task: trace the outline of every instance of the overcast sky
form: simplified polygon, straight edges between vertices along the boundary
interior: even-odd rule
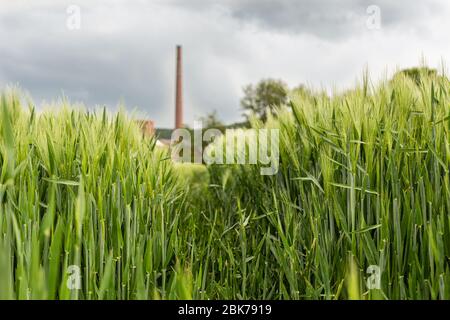
[[[330,0],[326,1],[314,0],[109,0],[0,0],[0,85],[17,84],[31,94],[37,104],[55,99],[63,94],[73,102],[84,102],[87,106],[106,105],[112,110],[123,100],[129,110],[137,110],[139,116],[154,119],[158,127],[172,127],[174,118],[175,56],[175,44],[182,44],[184,48],[185,122],[192,126],[192,122],[206,112],[217,110],[221,119],[228,123],[239,120],[241,113],[239,103],[243,86],[268,77],[282,79],[292,87],[302,83],[313,87],[344,89],[353,86],[367,64],[374,80],[397,69],[417,65],[423,55],[431,66],[438,67],[442,59],[448,62],[450,55],[450,0],[388,1]],[[80,29],[76,28],[76,11],[67,10],[71,4],[80,8]]]

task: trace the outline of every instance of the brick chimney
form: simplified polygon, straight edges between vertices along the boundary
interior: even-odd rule
[[[183,127],[183,97],[182,74],[182,48],[179,44],[176,48],[177,61],[176,72],[176,94],[175,117],[175,128],[177,129]]]

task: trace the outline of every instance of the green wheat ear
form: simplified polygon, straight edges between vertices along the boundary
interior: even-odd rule
[[[144,137],[138,123],[123,110],[111,115],[104,109],[94,113],[65,99],[44,111],[32,107],[24,108],[19,94],[5,91],[0,101],[0,298],[11,299],[357,299],[450,299],[450,274],[448,264],[450,257],[450,82],[443,75],[429,74],[418,68],[418,78],[400,74],[393,79],[373,85],[365,74],[363,83],[350,90],[332,95],[322,92],[302,91],[285,106],[280,107],[263,122],[253,118],[253,128],[280,128],[280,161],[277,176],[261,176],[260,165],[174,165],[167,150],[157,148],[154,137]],[[368,289],[366,269],[374,265],[381,271],[379,289]]]

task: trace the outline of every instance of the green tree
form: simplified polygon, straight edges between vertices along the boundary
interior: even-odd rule
[[[213,111],[209,113],[205,116],[200,118],[200,121],[202,121],[203,127],[203,128],[207,129],[210,128],[214,128],[221,129],[225,127],[225,126],[221,120],[219,118],[216,110]]]
[[[255,114],[259,119],[265,120],[267,116],[267,110],[271,110],[275,107],[286,103],[288,99],[288,88],[286,84],[280,80],[270,79],[263,79],[255,86],[250,84],[243,88],[244,96],[241,100],[241,106],[245,113],[243,114],[247,117],[251,114]]]

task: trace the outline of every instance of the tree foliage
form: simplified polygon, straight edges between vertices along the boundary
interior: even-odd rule
[[[273,109],[274,107],[286,104],[288,97],[288,88],[284,81],[272,79],[263,79],[255,86],[250,84],[243,88],[244,96],[241,100],[241,105],[245,113],[243,114],[247,117],[251,114],[253,114],[264,121],[267,116],[267,111]]]

